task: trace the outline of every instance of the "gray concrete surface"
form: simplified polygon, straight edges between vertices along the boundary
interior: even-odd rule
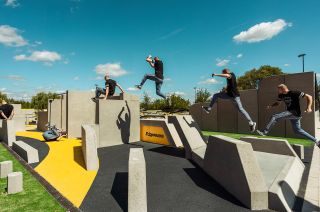
[[[14,143],[13,141],[12,149],[22,158],[28,163],[30,164],[34,163],[38,163],[39,161],[39,155],[38,150],[34,148],[26,143],[22,141],[15,141]]]
[[[38,111],[37,124],[37,128],[39,131],[43,131],[43,132],[47,130],[48,128],[46,126],[48,123],[48,111]]]
[[[207,173],[220,184],[229,192],[231,193],[248,208],[255,210],[262,210],[268,208],[268,190],[263,176],[256,157],[252,148],[251,144],[235,139],[229,138],[225,136],[209,136],[208,145],[204,159],[204,171]]]
[[[310,168],[308,178],[306,189],[304,197],[304,201],[302,211],[306,212],[313,211],[320,211],[320,151],[318,147],[314,145]]]
[[[108,99],[106,100],[99,100],[98,106],[99,108],[98,122],[100,130],[99,140],[99,147],[104,147],[116,145],[125,144],[138,141],[140,140],[140,115],[139,100],[116,100]]]
[[[3,161],[1,162],[0,163],[0,178],[6,178],[10,172],[11,173],[13,170],[13,166],[12,161]]]
[[[16,133],[15,127],[15,123],[14,120],[0,120],[0,129],[1,127],[0,134],[0,140],[4,142],[7,145],[11,147],[13,142],[16,141],[15,133]]]
[[[197,124],[190,115],[184,116],[186,115],[169,116],[168,118],[168,122],[173,124],[175,127],[177,131],[183,145],[185,149],[187,159],[191,159],[192,157],[192,151],[200,147],[202,147],[206,146],[206,144],[203,139],[203,136]]]
[[[23,176],[22,172],[13,172],[9,174],[8,173],[7,186],[7,193],[10,194],[15,194],[23,191]]]
[[[82,125],[82,152],[86,167],[86,170],[91,171],[97,171],[99,168],[99,161],[97,149],[98,148],[99,136],[99,126],[97,125]]]
[[[146,170],[146,164],[143,151],[143,148],[131,148],[130,151],[129,155],[128,176],[128,211],[131,212],[146,212],[147,210],[147,193]]]

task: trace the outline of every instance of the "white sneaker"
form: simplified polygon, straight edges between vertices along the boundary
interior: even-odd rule
[[[211,108],[203,106],[202,107],[203,111],[207,113],[208,114],[210,114],[211,110]]]
[[[265,136],[267,135],[263,132],[259,130],[256,130],[257,133],[261,136]]]
[[[251,122],[253,123],[249,125],[251,133],[255,132],[256,128],[256,122]]]

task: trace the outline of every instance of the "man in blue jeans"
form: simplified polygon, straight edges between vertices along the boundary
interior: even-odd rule
[[[319,148],[320,143],[317,139],[302,129],[300,121],[302,117],[301,118],[300,99],[304,97],[307,101],[307,107],[305,111],[307,113],[312,112],[312,106],[313,100],[311,96],[300,91],[293,91],[289,90],[285,84],[280,84],[278,87],[278,98],[276,102],[271,105],[267,106],[267,110],[273,107],[279,106],[281,102],[286,103],[287,111],[279,113],[273,115],[270,120],[265,129],[262,131],[257,130],[257,134],[264,136],[268,134],[271,129],[278,121],[283,120],[290,120],[293,129],[295,133],[300,135],[303,137],[316,143]]]
[[[97,87],[95,92],[95,96],[96,97],[92,98],[92,101],[96,102],[98,101],[100,96],[103,95],[104,95],[104,98],[102,99],[106,100],[108,96],[112,96],[116,93],[115,92],[117,86],[123,94],[124,92],[124,91],[120,85],[114,80],[110,78],[109,74],[106,74],[104,78],[105,80],[105,88],[103,88]]]
[[[161,88],[163,83],[164,76],[163,78],[163,62],[158,58],[160,57],[154,57],[154,59],[153,60],[151,55],[149,55],[146,60],[149,64],[151,67],[155,69],[155,74],[146,74],[142,80],[140,84],[141,85],[136,85],[136,88],[141,89],[142,89],[142,87],[146,81],[147,80],[151,80],[155,82],[156,86],[156,94],[164,99],[166,99],[166,96],[161,92]]]
[[[214,94],[210,103],[209,107],[202,107],[204,111],[208,114],[211,112],[213,106],[219,98],[222,99],[228,99],[233,101],[237,107],[238,111],[246,118],[249,124],[250,130],[252,132],[254,132],[256,127],[256,123],[252,121],[251,117],[243,107],[241,102],[240,95],[240,94],[237,87],[237,82],[235,74],[233,73],[228,69],[223,69],[221,74],[212,74],[212,77],[216,76],[226,78],[227,80],[227,87],[225,88],[219,93]]]

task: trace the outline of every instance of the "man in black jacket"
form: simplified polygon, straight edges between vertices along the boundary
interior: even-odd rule
[[[101,95],[105,95],[104,99],[107,99],[108,96],[113,96],[115,92],[116,87],[117,87],[122,91],[120,92],[124,93],[124,90],[122,88],[115,80],[111,79],[109,75],[107,74],[106,73],[104,80],[105,78],[105,88],[103,88],[97,87],[96,90],[95,97],[91,99],[96,102],[99,98]]]
[[[9,104],[4,100],[0,100],[0,119],[7,120],[11,120],[13,118],[14,114],[14,107],[10,104]]]

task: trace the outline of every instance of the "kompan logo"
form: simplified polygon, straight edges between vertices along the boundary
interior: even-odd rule
[[[163,134],[159,134],[148,132],[146,132],[146,136],[152,137],[163,138],[164,138],[164,135]]]

